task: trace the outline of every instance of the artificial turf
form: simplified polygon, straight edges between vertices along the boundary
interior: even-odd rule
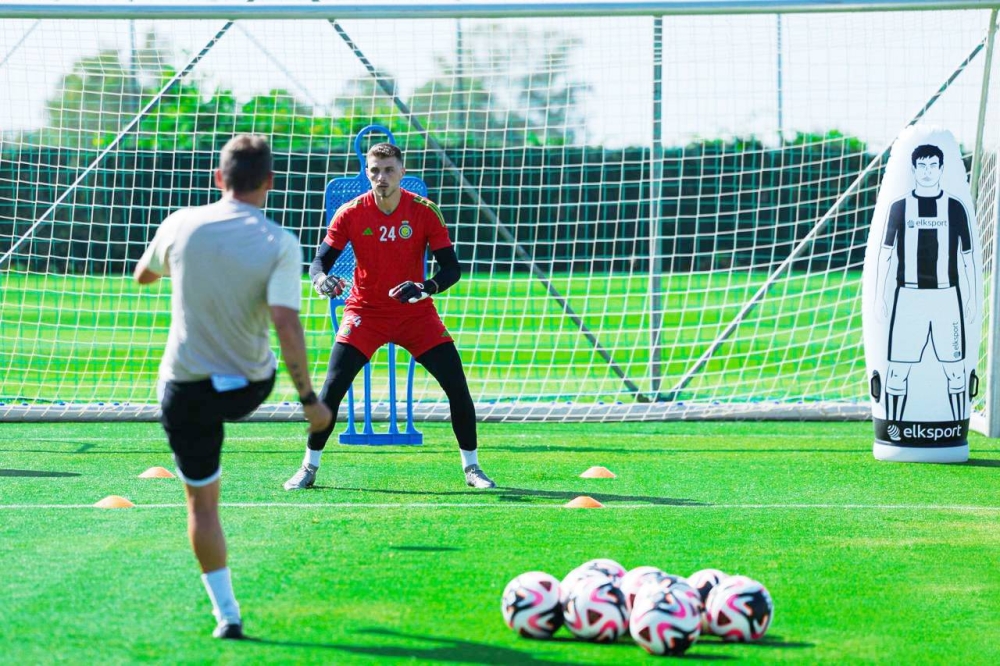
[[[519,638],[502,623],[499,598],[507,581],[527,570],[545,570],[560,578],[587,559],[610,556],[628,568],[650,564],[683,576],[706,566],[748,575],[766,584],[775,602],[774,621],[761,643],[738,646],[707,637],[693,646],[685,659],[750,663],[1000,663],[1000,579],[997,575],[1000,445],[974,434],[971,462],[959,466],[877,463],[871,456],[871,424],[864,423],[481,424],[481,463],[499,484],[494,491],[476,491],[465,487],[453,438],[447,424],[423,424],[425,446],[392,448],[328,446],[316,489],[288,494],[280,486],[301,461],[304,437],[301,423],[229,425],[223,457],[223,513],[236,592],[252,642],[213,641],[209,604],[186,538],[182,487],[177,479],[138,479],[148,466],[173,466],[157,424],[4,424],[0,430],[0,646],[0,663],[250,663],[607,664],[656,663],[628,638],[606,646],[580,642],[563,629],[549,642]],[[133,509],[101,510],[90,505],[113,493],[135,502]],[[604,509],[568,509],[561,506],[579,494],[598,498]],[[581,479],[579,474],[594,464],[616,472],[615,479]]]

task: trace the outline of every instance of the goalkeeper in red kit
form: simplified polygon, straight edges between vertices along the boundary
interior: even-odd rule
[[[382,143],[371,146],[366,155],[366,174],[373,189],[338,208],[309,271],[315,291],[328,298],[340,295],[349,285],[342,276],[327,275],[348,242],[352,244],[356,260],[353,281],[330,357],[327,374],[320,398],[334,414],[334,421],[324,430],[309,434],[303,466],[283,485],[287,491],[313,487],[323,452],[335,425],[337,411],[352,382],[378,348],[390,341],[404,348],[438,381],[449,400],[453,430],[458,442],[466,483],[475,488],[492,488],[496,486],[478,464],[475,408],[456,346],[436,311],[431,296],[443,292],[460,280],[461,269],[440,210],[432,201],[399,188],[404,172],[402,152],[394,144]],[[424,254],[428,246],[440,269],[432,278],[423,280]]]

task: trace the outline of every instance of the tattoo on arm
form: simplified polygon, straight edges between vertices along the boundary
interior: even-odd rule
[[[298,363],[286,361],[286,367],[300,396],[308,392],[310,386],[308,373],[305,368],[300,367]]]

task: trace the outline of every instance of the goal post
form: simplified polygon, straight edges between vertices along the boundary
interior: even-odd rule
[[[308,261],[322,236],[324,183],[357,172],[351,142],[361,127],[386,125],[404,151],[408,172],[423,179],[443,212],[465,273],[461,282],[435,300],[462,356],[479,417],[492,420],[861,419],[869,417],[861,328],[861,275],[867,234],[888,149],[901,130],[917,121],[946,127],[959,139],[971,175],[986,275],[986,308],[973,427],[1000,436],[996,275],[1000,112],[994,51],[997,11],[978,2],[879,1],[523,2],[504,3],[190,2],[25,2],[0,5],[0,198],[0,420],[155,419],[157,366],[169,325],[170,281],[139,289],[130,272],[161,220],[173,210],[214,200],[210,173],[219,148],[234,132],[262,133],[274,147],[277,177],[265,211],[301,239]],[[334,331],[304,278],[304,314],[313,377],[321,378]],[[415,416],[423,421],[448,419],[447,401],[430,376],[418,370],[414,386]],[[255,419],[299,419],[293,388],[280,371],[278,385]],[[375,416],[388,415],[387,389],[376,388]],[[373,358],[376,382],[385,360]]]

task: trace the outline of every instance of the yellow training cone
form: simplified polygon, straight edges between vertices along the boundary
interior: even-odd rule
[[[603,508],[604,505],[589,496],[578,496],[563,506],[567,508]]]
[[[136,505],[124,497],[115,495],[111,495],[97,502],[94,506],[98,508],[114,509],[121,508],[132,508]]]
[[[165,468],[156,466],[158,467],[152,467],[139,475],[139,478],[175,478],[174,474]]]
[[[606,468],[601,466],[592,466],[579,476],[582,478],[616,478],[615,474]]]

